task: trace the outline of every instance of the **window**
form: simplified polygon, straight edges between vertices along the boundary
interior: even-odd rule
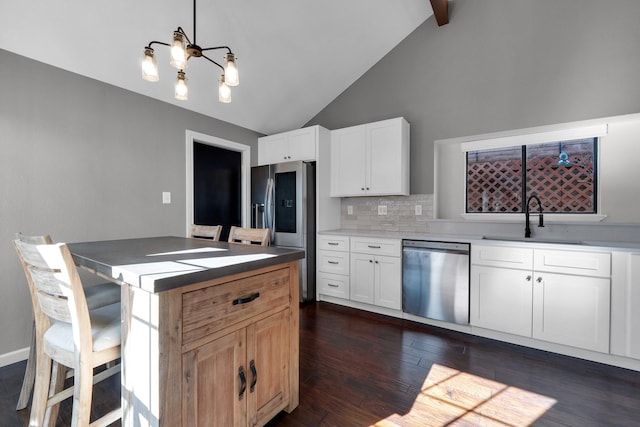
[[[525,211],[525,204],[529,197],[535,195],[540,198],[544,213],[596,214],[597,205],[597,137],[536,144],[529,144],[521,146],[467,151],[466,208],[466,213],[521,213]],[[532,201],[531,209],[538,210],[537,202]]]

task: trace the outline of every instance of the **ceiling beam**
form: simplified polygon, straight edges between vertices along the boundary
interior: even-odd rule
[[[448,0],[430,0],[436,21],[438,26],[442,26],[449,23],[448,4]]]

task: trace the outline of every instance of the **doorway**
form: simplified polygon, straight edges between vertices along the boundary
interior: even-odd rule
[[[250,162],[250,146],[190,131],[187,131],[186,143],[187,213],[186,236],[189,232],[192,223],[207,225],[223,225],[221,240],[227,240],[230,225],[236,225],[247,226],[249,204],[248,197]]]

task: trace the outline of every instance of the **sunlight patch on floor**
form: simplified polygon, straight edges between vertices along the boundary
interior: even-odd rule
[[[556,403],[555,399],[440,365],[434,364],[424,382],[423,386],[410,411],[405,414],[395,414],[373,424],[377,427],[403,427],[412,426],[429,427],[452,426],[479,426],[524,427],[532,424]]]

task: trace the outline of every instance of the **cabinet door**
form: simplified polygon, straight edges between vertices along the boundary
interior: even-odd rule
[[[471,269],[470,288],[470,321],[471,325],[494,330],[530,337],[532,329],[532,273],[525,271],[473,265]]]
[[[264,165],[280,163],[288,161],[288,137],[286,133],[282,133],[261,138],[258,141],[258,165]]]
[[[316,160],[316,130],[315,126],[310,128],[305,128],[294,131],[288,132],[288,161],[309,160]]]
[[[374,301],[376,305],[398,310],[402,309],[401,266],[400,258],[384,256],[376,256],[374,260],[374,275],[375,279],[374,288]]]
[[[610,341],[611,345],[610,350],[611,354],[640,359],[640,285],[640,254],[631,252],[613,252],[612,257],[611,308]]]
[[[550,273],[534,273],[535,279],[533,297],[533,338],[586,349],[603,352],[609,352],[610,280],[611,279],[567,275]]]
[[[408,188],[403,187],[407,166],[404,158],[408,156],[407,149],[403,145],[401,125],[402,121],[398,119],[366,124],[367,156],[367,163],[368,167],[366,173],[367,192],[378,195],[393,194],[408,194]]]
[[[249,425],[263,425],[279,412],[287,406],[289,399],[289,372],[288,353],[289,349],[288,318],[289,309],[280,312],[249,326],[247,330],[247,398]]]
[[[374,265],[373,256],[364,254],[352,253],[351,256],[351,264],[350,297],[352,300],[371,304],[374,304]]]
[[[409,131],[407,122],[400,118],[366,124],[367,156],[367,185],[371,194],[380,195],[394,194],[399,195],[409,195]]]
[[[183,412],[182,417],[184,425],[196,427],[212,427],[247,426],[247,420],[246,391],[240,395],[242,384],[239,372],[242,367],[246,379],[250,378],[244,365],[246,354],[245,344],[246,340],[246,329],[241,329],[186,353],[183,356],[183,385],[182,404]]]
[[[365,166],[366,159],[365,134],[365,126],[361,125],[332,131],[331,138],[331,196],[336,197],[360,195],[364,195],[366,190],[365,179],[365,175],[366,171]]]

